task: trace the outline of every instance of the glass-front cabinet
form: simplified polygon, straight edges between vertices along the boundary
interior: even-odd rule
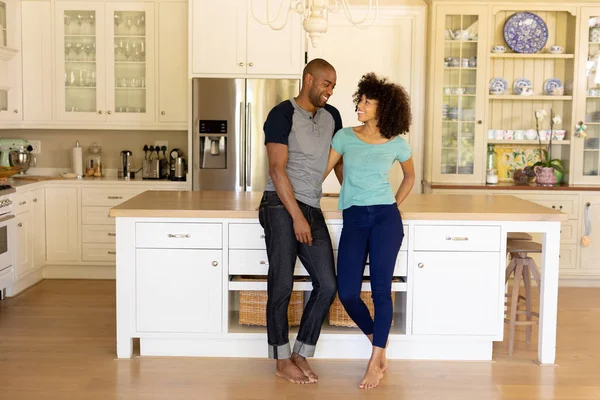
[[[580,80],[578,98],[579,105],[576,109],[577,121],[575,135],[575,155],[574,159],[575,183],[600,183],[600,7],[583,7],[581,16],[580,47],[580,69],[579,74]],[[581,129],[582,122],[587,129]]]
[[[486,27],[487,7],[445,7],[437,7],[436,25],[444,28],[435,30],[434,88],[436,88],[434,95],[433,140],[433,164],[432,177],[435,182],[477,182],[482,179],[483,145],[483,121],[485,98],[485,70],[487,42],[485,30],[478,27]]]
[[[22,115],[21,108],[21,80],[20,45],[21,40],[20,11],[20,2],[16,0],[0,0],[0,120],[20,120]]]
[[[76,120],[117,122],[121,121],[138,122],[154,121],[154,83],[153,48],[154,44],[153,19],[153,3],[69,3],[57,2],[57,50],[59,54],[57,60],[57,83],[58,117],[62,120]]]

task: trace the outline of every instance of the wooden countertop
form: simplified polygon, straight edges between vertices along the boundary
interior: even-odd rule
[[[504,196],[424,194],[415,194],[408,197],[400,207],[404,220],[460,220],[483,221],[565,221],[569,218],[567,214],[524,200],[511,196]],[[111,209],[109,215],[113,217],[190,218],[258,218],[257,209],[263,192],[246,193],[227,191],[147,191]],[[321,207],[325,217],[329,219],[342,219],[342,212],[337,209],[338,199],[333,197],[322,198]]]
[[[502,182],[494,185],[482,184],[468,184],[436,183],[434,184],[426,182],[422,182],[426,187],[432,189],[472,190],[490,190],[539,191],[547,191],[551,192],[556,191],[595,191],[600,192],[600,186],[596,185],[577,185],[561,184],[556,186],[550,187],[537,186],[535,183],[523,184],[517,184],[510,182]]]

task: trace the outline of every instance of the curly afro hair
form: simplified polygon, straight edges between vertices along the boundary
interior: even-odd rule
[[[386,78],[379,78],[372,72],[362,76],[359,82],[357,91],[354,93],[353,98],[356,109],[364,94],[369,99],[378,101],[377,111],[378,127],[383,136],[390,139],[400,134],[404,134],[408,132],[411,124],[412,118],[410,103],[410,97],[402,86],[388,82]]]

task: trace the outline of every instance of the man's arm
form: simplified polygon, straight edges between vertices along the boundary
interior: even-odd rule
[[[286,169],[288,158],[288,146],[280,143],[266,143],[269,162],[269,173],[274,184],[278,196],[293,219],[295,235],[298,241],[312,246],[312,236],[310,226],[302,213],[294,196],[292,185],[287,174]]]

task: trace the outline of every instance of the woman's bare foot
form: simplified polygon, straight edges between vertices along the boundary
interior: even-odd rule
[[[383,373],[381,368],[378,363],[374,363],[370,361],[367,367],[367,370],[358,388],[365,389],[369,389],[377,387],[380,383],[383,377]]]
[[[291,359],[281,359],[277,360],[276,375],[293,383],[300,384],[306,384],[311,383],[309,379],[296,365]]]
[[[292,362],[300,369],[305,376],[309,379],[310,383],[314,383],[318,382],[318,377],[316,373],[312,370],[305,357],[303,357],[296,353],[293,353],[291,357]]]
[[[387,345],[389,345],[389,338],[386,344],[386,350],[385,348],[381,357],[381,361],[380,366],[382,372],[384,373],[387,371],[388,367],[388,361],[386,355]],[[370,335],[366,335],[372,344],[373,340],[373,334],[368,334]]]

